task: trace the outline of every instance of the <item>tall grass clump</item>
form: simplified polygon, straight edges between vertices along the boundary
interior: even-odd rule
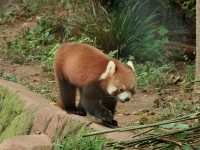
[[[114,17],[112,24],[112,30],[115,40],[117,45],[116,47],[119,51],[119,56],[120,56],[127,59],[131,56],[133,56],[136,61],[139,62],[153,61],[154,62],[162,62],[165,60],[164,51],[164,47],[163,49],[164,44],[168,42],[168,39],[166,35],[167,33],[167,29],[163,26],[159,25],[155,20],[156,16],[158,15],[155,10],[148,11],[146,8],[150,2],[150,0],[141,1],[139,0],[130,0],[126,2],[125,2],[123,6],[121,11],[114,12]]]

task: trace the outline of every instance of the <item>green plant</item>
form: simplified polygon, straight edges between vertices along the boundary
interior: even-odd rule
[[[9,9],[4,12],[5,11],[0,12],[0,24],[3,24],[7,22],[11,22],[14,21],[14,20],[16,16],[16,10],[12,8]]]
[[[19,97],[11,93],[6,89],[2,87],[0,87],[0,142],[5,139],[11,137],[18,135],[25,134],[26,134],[29,132],[31,125],[32,121],[32,117],[30,113],[25,111],[24,111],[22,102],[19,98]]]
[[[70,26],[71,24],[72,30],[72,34],[73,36],[71,40],[75,41],[84,39],[84,42],[97,46],[105,50],[110,50],[110,41],[113,41],[110,39],[111,33],[111,23],[110,16],[107,11],[101,4],[99,1],[89,0],[87,1],[80,1],[76,2],[74,1],[70,1],[70,4],[69,9],[73,11],[71,13],[68,17],[67,21]],[[84,38],[79,38],[80,36]]]
[[[57,42],[54,36],[54,33],[55,29],[51,21],[44,18],[42,18],[38,21],[38,25],[34,28],[27,31],[21,36],[17,37],[14,41],[8,42],[8,49],[6,53],[8,57],[12,59],[12,61],[13,61],[17,63],[36,62],[40,62],[45,59],[51,49],[55,47],[55,44],[57,44]]]
[[[195,65],[194,64],[192,65],[188,65],[186,66],[185,75],[185,81],[188,82],[193,82],[195,78],[194,75],[195,69]]]
[[[51,48],[47,54],[43,56],[42,60],[44,65],[44,69],[47,71],[48,71],[52,70],[55,56],[56,50],[60,45],[61,44],[56,43],[58,44],[53,45],[55,46]]]
[[[172,100],[174,101],[170,100],[173,102],[167,102],[169,103],[165,104],[166,106],[159,108],[158,111],[160,117],[156,119],[160,120],[164,120],[175,117],[186,114],[198,112],[200,111],[200,106],[199,104],[195,104],[194,106],[194,103],[190,101],[186,100],[182,100],[178,99],[180,100]]]
[[[99,38],[105,39],[97,34],[99,33],[104,34],[102,32],[105,30],[104,25],[104,18],[98,16],[106,13],[98,2],[90,1],[77,2],[71,1],[66,3],[64,8],[56,9],[58,7],[56,6],[54,11],[52,12],[47,9],[41,16],[37,18],[37,26],[31,29],[26,31],[23,35],[19,35],[14,41],[8,42],[8,49],[5,54],[13,61],[17,63],[38,62],[42,62],[45,67],[47,67],[47,71],[51,67],[55,51],[59,44],[58,43],[66,40],[69,41],[83,42],[91,45],[95,45]],[[73,12],[67,13],[69,8]],[[60,5],[65,1],[57,3]],[[48,1],[49,3],[48,7],[52,2]],[[99,28],[99,26],[103,26],[103,28]],[[78,7],[82,5],[85,7]],[[36,4],[40,6],[40,3]],[[31,0],[30,4],[33,2]]]
[[[147,0],[143,1],[137,0],[132,0],[134,1],[129,0],[124,7],[120,13],[117,12],[114,18],[112,25],[112,31],[115,38],[117,44],[117,48],[115,49],[119,49],[119,56],[123,57],[127,59],[130,56],[134,56],[135,60],[139,62],[143,62],[150,61],[163,63],[165,59],[164,50],[163,46],[168,42],[168,38],[166,35],[168,31],[167,30],[164,26],[161,26],[155,23],[156,11],[156,10],[149,12],[145,12],[145,6],[151,1]]]
[[[180,6],[182,10],[184,10],[186,15],[189,17],[195,17],[196,13],[196,0],[168,0],[173,4],[174,3]]]
[[[72,135],[68,136],[65,138],[63,143],[62,144],[58,144],[55,146],[55,150],[102,150],[103,146],[103,145],[105,142],[106,141],[102,138],[98,137],[93,136],[95,137],[83,137],[83,135],[87,132],[85,131],[87,130],[83,129],[76,135]]]
[[[151,63],[147,63],[145,64],[136,64],[135,66],[137,74],[138,82],[138,86],[141,88],[146,88],[150,86],[163,87],[168,83],[167,77],[166,77],[168,73],[174,70],[174,66],[171,64],[167,64],[159,66],[155,64]]]
[[[181,85],[185,91],[191,91],[194,84],[195,76],[195,65],[187,65],[185,69],[185,74],[184,79],[181,84]]]
[[[17,82],[17,79],[15,75],[11,74],[7,74],[3,72],[0,72],[0,78],[4,79],[5,80],[16,82]]]

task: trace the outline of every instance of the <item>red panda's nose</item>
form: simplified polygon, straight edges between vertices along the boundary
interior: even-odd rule
[[[129,96],[128,99],[127,97],[124,101],[126,102],[130,100]]]
[[[117,95],[117,96],[119,100],[123,103],[129,101],[131,96],[131,93],[129,92],[123,92]]]

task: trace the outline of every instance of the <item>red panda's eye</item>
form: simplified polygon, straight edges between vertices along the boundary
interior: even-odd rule
[[[117,90],[120,92],[121,92],[124,90],[122,89]]]

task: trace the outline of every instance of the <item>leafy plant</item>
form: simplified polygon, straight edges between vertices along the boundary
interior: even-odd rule
[[[55,44],[53,48],[51,48],[47,54],[43,56],[42,60],[44,65],[44,69],[47,71],[48,71],[52,70],[55,57],[55,55],[56,49],[61,45],[57,43],[58,44]]]
[[[127,58],[130,56],[134,56],[135,60],[141,62],[149,61],[158,62],[164,62],[165,59],[163,45],[168,42],[168,39],[166,35],[168,31],[167,31],[165,27],[163,26],[156,25],[154,20],[156,16],[156,12],[155,10],[150,12],[145,12],[145,7],[143,7],[151,1],[147,0],[143,1],[138,0],[134,0],[134,1],[129,0],[120,13],[121,14],[116,13],[116,19],[113,20],[112,29],[116,42],[118,45],[116,49],[119,49],[120,56],[123,57]]]
[[[102,16],[107,12],[101,7],[100,3],[89,0],[91,1],[77,2],[71,1],[64,4],[63,5],[62,9],[55,9],[52,13],[48,10],[43,14],[39,17],[37,17],[38,23],[37,21],[37,26],[31,29],[26,31],[23,35],[19,35],[14,41],[8,42],[8,49],[5,54],[13,61],[17,63],[38,62],[42,62],[48,71],[54,58],[55,49],[59,46],[58,42],[69,41],[74,41],[83,43],[87,43],[91,45],[95,45],[97,41],[98,44],[102,42],[98,42],[101,38],[104,39],[103,33],[102,33],[105,29],[104,22],[104,18],[98,16]],[[73,12],[67,13],[69,8]],[[30,4],[25,0],[24,3],[26,2],[28,6]],[[48,1],[49,2],[47,6],[49,6],[52,2]],[[60,6],[64,1],[62,2],[58,2]],[[36,0],[37,5],[41,4]],[[103,28],[99,28],[99,26],[103,26]],[[78,7],[82,5],[85,7]]]
[[[4,11],[0,12],[0,24],[3,24],[7,22],[11,22],[14,21],[14,20],[16,16],[16,10],[12,8],[9,9],[4,12],[2,12]]]
[[[0,73],[0,78],[10,81],[17,82],[17,80],[16,76],[12,74],[8,74],[1,72]]]
[[[55,147],[56,150],[102,150],[103,146],[103,145],[105,142],[106,141],[102,138],[94,136],[95,137],[84,137],[82,136],[86,133],[85,129],[83,129],[76,135],[67,136],[62,144],[57,144]]]
[[[181,8],[181,9],[185,11],[186,15],[189,17],[195,17],[196,13],[196,0],[168,0],[172,3],[178,4]]]
[[[152,63],[148,63],[144,64],[136,64],[135,66],[137,74],[138,80],[138,86],[142,88],[146,87],[146,88],[150,86],[163,87],[168,83],[168,80],[166,79],[166,75],[170,72],[174,70],[174,66],[172,64],[168,64],[159,66]]]
[[[41,19],[40,19],[37,26],[34,28],[25,32],[22,36],[17,37],[14,41],[8,42],[8,47],[7,56],[17,63],[35,62],[39,62],[45,59],[51,49],[55,47],[55,44],[57,44],[57,42],[54,36],[54,33],[55,29],[53,25],[50,21],[51,20]]]

